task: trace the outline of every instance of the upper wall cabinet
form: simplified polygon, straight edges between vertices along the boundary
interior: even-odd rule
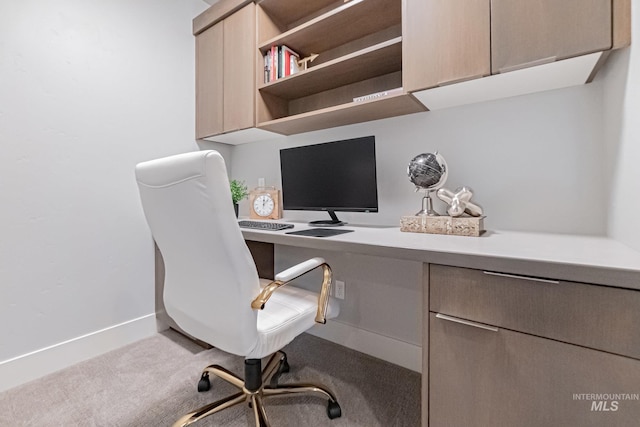
[[[254,107],[254,81],[255,57],[253,53],[255,42],[255,5],[251,3],[196,36],[196,138],[202,138],[251,127],[255,125]]]
[[[256,83],[255,79],[256,59],[255,51],[256,29],[256,5],[252,2],[241,2],[233,0],[214,5],[208,12],[216,7],[228,9],[221,10],[211,26],[196,29],[199,19],[194,20],[194,31],[200,31],[196,33],[196,138],[228,143],[233,143],[251,138],[255,140],[273,136],[273,134],[255,129],[255,93]]]
[[[405,52],[405,74],[410,84],[407,88],[430,110],[441,109],[584,84],[592,80],[612,49],[622,48],[630,44],[631,35],[630,20],[630,0],[485,0],[491,2],[471,8],[472,4],[484,2],[471,0],[406,0],[408,13]],[[423,42],[427,51],[436,58],[438,64],[420,63],[418,59],[409,62],[410,40],[416,40],[411,49],[415,51]],[[439,13],[444,14],[451,21],[438,31],[420,27],[420,22],[429,22],[429,16],[435,16]],[[490,43],[480,29],[469,29],[467,21],[483,21],[484,29],[490,29]],[[446,35],[446,29],[457,22],[464,28],[459,34]],[[490,63],[491,73],[479,63],[467,61],[475,57],[473,52],[480,52],[477,59],[485,58],[485,67]],[[459,58],[452,50],[463,50],[467,55]],[[488,42],[490,46],[490,53],[485,50]],[[476,17],[469,16],[473,9]],[[420,68],[424,71],[415,76]]]
[[[490,75],[490,0],[405,0],[405,30],[403,48],[403,66],[405,89],[411,91],[449,84]]]
[[[492,73],[499,73],[541,64],[612,48],[612,0],[491,0],[491,41]]]
[[[256,25],[254,4],[249,4],[224,20],[223,74],[225,82],[223,91],[224,105],[223,119],[225,132],[233,131],[246,128],[253,127],[255,123],[254,103],[255,95],[254,73],[255,67],[255,58],[252,54],[255,43]]]
[[[224,132],[223,115],[224,106],[223,97],[224,86],[223,65],[223,22],[219,22],[196,37],[196,138],[200,139]]]
[[[403,90],[402,71],[402,0],[310,0],[302,1],[280,0],[263,0],[257,4],[258,41],[257,52],[262,59],[274,48],[286,46],[303,58],[315,55],[314,59],[296,73],[271,79],[266,78],[263,67],[258,67],[257,115],[259,128],[285,134],[291,134],[361,122],[426,110],[423,106]]]

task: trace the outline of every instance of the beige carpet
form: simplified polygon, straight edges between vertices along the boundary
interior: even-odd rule
[[[205,350],[173,331],[162,333],[7,391],[0,393],[0,426],[169,426],[180,416],[201,406],[235,392],[234,388],[219,379],[212,378],[212,390],[198,394],[196,387],[202,367],[217,363],[242,376],[244,359],[213,349]],[[316,397],[290,397],[267,400],[267,413],[272,426],[310,426],[417,427],[420,423],[420,375],[408,370],[309,335],[304,334],[284,349],[288,355],[291,372],[282,375],[280,382],[311,382],[325,385],[335,393],[342,408],[342,417],[331,421],[326,415],[326,400]],[[254,426],[252,411],[246,405],[239,405],[194,424],[198,426]]]

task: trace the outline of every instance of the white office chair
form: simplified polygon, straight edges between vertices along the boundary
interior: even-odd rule
[[[279,350],[313,325],[337,316],[340,308],[330,296],[331,270],[322,258],[314,258],[292,267],[276,275],[275,280],[262,288],[255,265],[238,226],[232,202],[224,160],[218,152],[211,150],[183,154],[137,164],[135,172],[145,216],[165,263],[164,301],[168,315],[188,334],[222,350],[245,358],[245,380],[218,365],[205,367],[198,385],[198,391],[210,390],[210,373],[241,389],[236,394],[207,405],[180,418],[175,425],[184,426],[227,408],[245,402],[253,409],[257,426],[269,426],[263,403],[263,398],[300,393],[312,393],[328,399],[327,414],[332,419],[341,416],[341,409],[333,393],[321,387],[305,384],[277,385],[278,376],[289,369],[285,354]],[[323,281],[319,294],[283,285],[320,266],[323,270]],[[261,358],[272,355],[265,367],[261,370]]]

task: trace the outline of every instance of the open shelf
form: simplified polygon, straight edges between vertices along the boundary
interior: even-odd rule
[[[262,9],[266,11],[271,18],[288,29],[295,25],[295,23],[309,16],[313,13],[328,8],[332,5],[345,2],[338,0],[315,0],[293,1],[271,0],[262,0],[259,4]]]
[[[401,11],[400,2],[385,0],[352,0],[268,40],[260,42],[259,49],[263,54],[273,45],[286,45],[303,56],[313,53],[320,53],[342,45],[346,43],[379,31],[390,26],[397,25],[401,22]]]
[[[304,58],[312,53],[320,56],[305,70],[270,82],[258,84],[256,102],[257,128],[287,135],[363,122],[422,111],[426,108],[412,96],[402,91],[402,0],[310,0],[306,1],[276,0],[263,0],[258,5],[258,40],[257,53],[261,59],[274,46],[286,45]],[[259,69],[256,77],[262,81],[264,69]]]
[[[410,94],[396,94],[373,100],[361,102],[352,102],[299,114],[259,123],[258,128],[282,134],[289,135],[368,121],[391,117],[418,112],[426,111],[425,107]]]
[[[402,37],[392,39],[308,69],[287,77],[276,80],[265,84],[258,89],[262,92],[266,92],[284,99],[294,99],[381,75],[401,70],[402,62]]]

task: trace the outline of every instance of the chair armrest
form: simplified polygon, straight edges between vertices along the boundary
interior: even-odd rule
[[[332,278],[332,272],[330,267],[323,258],[315,257],[294,266],[277,274],[274,281],[265,286],[258,296],[252,301],[251,306],[254,309],[263,309],[266,303],[274,292],[280,287],[309,272],[319,267],[323,267],[323,280],[318,301],[318,307],[315,320],[318,323],[326,324],[326,313],[328,305]]]
[[[319,257],[315,257],[287,269],[275,275],[275,281],[287,282],[291,281],[300,276],[320,266],[325,263],[324,259]]]

